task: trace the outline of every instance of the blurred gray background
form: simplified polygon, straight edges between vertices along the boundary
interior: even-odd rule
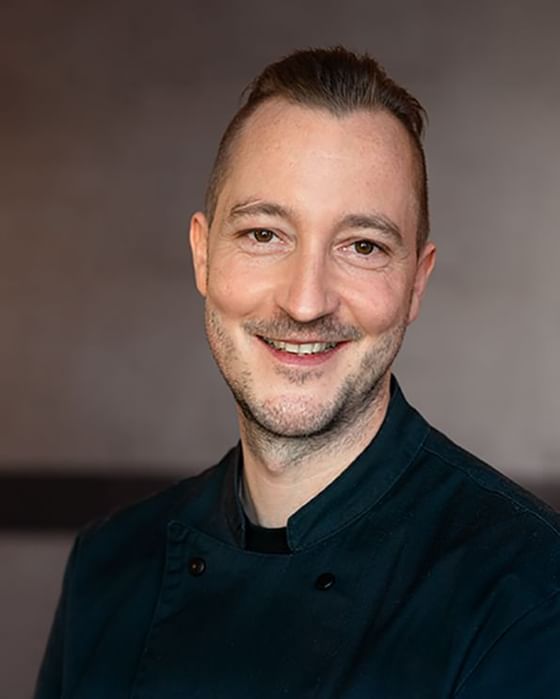
[[[420,319],[411,330],[397,372],[407,396],[440,429],[515,479],[545,496],[560,480],[560,370],[560,271],[560,4],[541,0],[446,2],[365,1],[255,2],[196,1],[28,2],[2,2],[0,22],[0,480],[27,477],[31,489],[39,477],[174,478],[214,463],[236,438],[232,402],[208,354],[201,323],[202,307],[192,283],[187,241],[189,215],[200,205],[218,138],[237,104],[240,91],[266,63],[300,47],[341,44],[377,55],[392,76],[419,97],[431,116],[426,144],[431,188],[432,229],[440,257]],[[12,699],[30,697],[73,531],[9,527],[0,531],[0,695]]]

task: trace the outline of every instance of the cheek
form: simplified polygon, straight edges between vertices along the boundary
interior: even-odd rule
[[[364,332],[371,334],[376,334],[389,329],[406,321],[410,299],[410,292],[402,280],[391,279],[387,276],[382,275],[369,283],[353,289],[351,294],[347,296],[347,304],[357,322]]]
[[[211,265],[209,269],[208,282],[207,300],[222,316],[241,317],[250,316],[257,308],[261,306],[268,293],[269,285],[261,276],[247,269],[246,265],[241,264],[236,260],[231,258],[222,264],[216,265]]]

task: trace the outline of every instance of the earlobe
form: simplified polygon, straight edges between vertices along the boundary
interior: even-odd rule
[[[196,212],[191,218],[189,238],[190,242],[196,286],[200,294],[205,297],[207,289],[208,253],[208,223],[205,215],[201,212]]]
[[[412,293],[408,319],[409,324],[413,322],[419,315],[421,301],[427,286],[429,278],[434,268],[436,260],[436,246],[431,242],[427,242],[419,256],[417,263],[415,278]]]

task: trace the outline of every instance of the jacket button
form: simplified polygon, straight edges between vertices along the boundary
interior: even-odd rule
[[[206,568],[206,563],[204,559],[198,557],[194,557],[189,560],[188,567],[189,573],[193,576],[197,577],[201,575],[205,572]]]
[[[171,541],[178,542],[182,541],[186,535],[186,530],[184,526],[180,523],[175,521],[169,522],[168,528],[169,536]]]
[[[327,572],[322,574],[316,579],[315,584],[316,589],[320,590],[325,591],[329,589],[334,585],[335,581],[335,576],[331,573]]]

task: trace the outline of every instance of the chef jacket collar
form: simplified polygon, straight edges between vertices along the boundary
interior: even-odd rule
[[[399,479],[412,462],[420,449],[430,429],[428,424],[406,401],[396,379],[391,377],[391,396],[385,418],[375,437],[361,454],[329,485],[290,517],[287,524],[287,539],[290,550],[294,552],[308,548],[336,533],[375,506]],[[245,521],[239,491],[242,468],[242,451],[239,443],[222,460],[218,466],[202,474],[198,480],[198,487],[191,488],[188,502],[183,501],[175,515],[183,525],[200,530],[228,544],[245,548]]]
[[[429,431],[429,425],[406,401],[396,379],[391,377],[391,396],[386,415],[381,427],[366,449],[327,487],[290,517],[287,524],[287,538],[290,549],[295,552],[314,545],[335,533],[375,506],[409,466],[418,452]],[[223,483],[222,499],[223,511],[231,533],[237,545],[244,547],[245,526],[239,490],[242,467],[242,455],[239,443],[230,457],[226,476]]]

